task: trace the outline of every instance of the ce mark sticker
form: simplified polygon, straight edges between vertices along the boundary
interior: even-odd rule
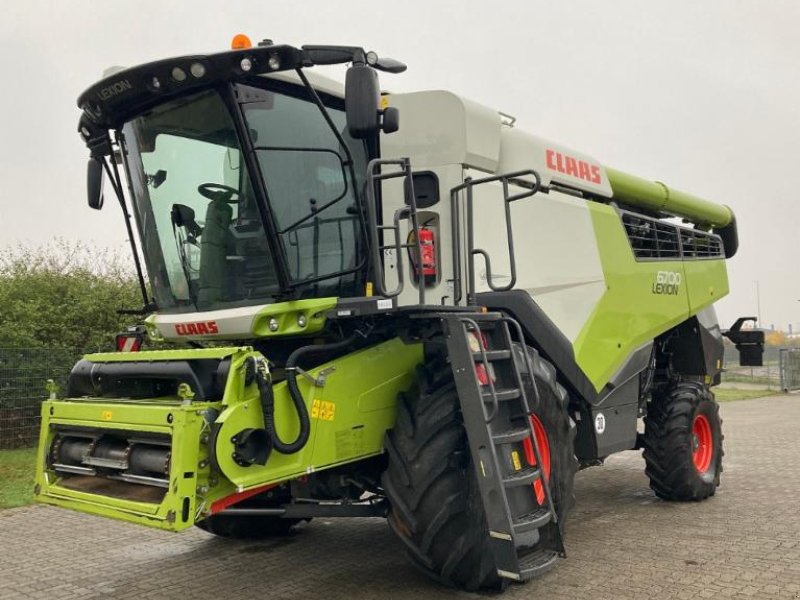
[[[603,413],[599,412],[595,417],[594,422],[594,426],[597,434],[603,434],[605,430],[606,426],[606,419]]]

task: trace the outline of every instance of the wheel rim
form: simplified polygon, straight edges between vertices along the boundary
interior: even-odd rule
[[[550,478],[551,465],[549,440],[545,429],[539,418],[535,415],[531,415],[531,424],[542,461],[542,467],[544,472],[545,480],[549,482]],[[530,439],[524,439],[523,445],[527,461],[529,465],[534,466],[537,464],[532,444]],[[541,479],[537,479],[532,485],[534,490],[537,502],[542,506],[545,501],[545,491]]]
[[[708,419],[705,415],[697,415],[694,419],[692,427],[692,452],[694,465],[699,474],[703,474],[707,473],[711,465],[713,454],[713,435],[710,423]]]

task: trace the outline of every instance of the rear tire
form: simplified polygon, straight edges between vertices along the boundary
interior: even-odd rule
[[[719,416],[719,408],[709,387],[696,382],[681,382],[664,392],[654,393],[645,418],[644,453],[646,464],[646,473],[650,480],[650,486],[658,497],[665,500],[688,501],[698,501],[712,496],[719,485],[722,469],[723,445],[722,422]]]
[[[411,560],[431,577],[447,585],[473,590],[481,588],[502,589],[508,582],[497,575],[480,493],[461,415],[459,401],[450,366],[439,357],[430,366],[420,367],[417,387],[399,396],[395,428],[387,433],[385,444],[389,458],[388,467],[382,478],[383,487],[391,505],[388,520],[393,531],[405,544]],[[574,426],[566,411],[567,397],[565,391],[555,382],[555,369],[530,349],[542,406],[536,412],[547,433],[551,450],[550,484],[560,526],[574,502],[573,482],[577,464],[574,454]],[[548,542],[543,535],[536,547]]]

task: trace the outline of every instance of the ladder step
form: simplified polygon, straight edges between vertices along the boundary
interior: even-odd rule
[[[559,553],[553,550],[542,549],[519,557],[520,575],[521,579],[525,581],[549,571],[555,564],[559,557]]]
[[[496,444],[508,444],[520,442],[530,437],[530,430],[527,428],[514,428],[496,433],[491,437]]]
[[[495,392],[498,401],[507,401],[516,399],[521,397],[521,391],[517,388],[509,388],[507,389],[496,389]],[[492,402],[493,399],[491,391],[486,391],[482,393],[482,397],[485,402]]]
[[[503,482],[506,487],[511,487],[529,485],[539,478],[541,473],[537,467],[529,466],[503,477]]]
[[[552,517],[550,511],[544,508],[540,508],[532,512],[521,516],[513,522],[513,528],[515,533],[520,533],[537,529],[552,521]]]
[[[511,358],[511,350],[485,350],[486,357],[489,362],[502,360],[506,360]],[[473,352],[473,359],[477,362],[482,362],[483,358],[481,352]]]

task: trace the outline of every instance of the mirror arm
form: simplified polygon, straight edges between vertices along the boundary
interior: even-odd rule
[[[155,305],[148,297],[145,281],[131,222],[131,217],[126,204],[122,190],[122,184],[118,166],[113,158],[103,159],[103,165],[123,212],[128,237],[137,274],[138,282],[143,301],[143,310]],[[111,167],[108,166],[110,161]]]

